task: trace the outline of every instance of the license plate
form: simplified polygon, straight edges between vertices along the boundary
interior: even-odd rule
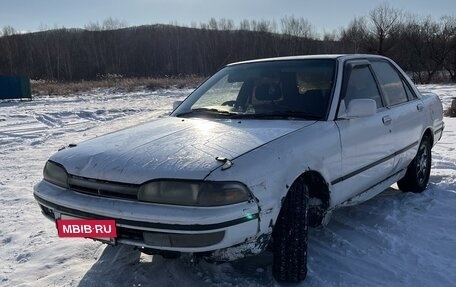
[[[57,220],[57,225],[58,233],[59,237],[72,237],[91,238],[102,241],[108,243],[114,244],[117,236],[115,220],[107,219],[109,220],[88,219],[84,219],[62,214],[60,219]]]

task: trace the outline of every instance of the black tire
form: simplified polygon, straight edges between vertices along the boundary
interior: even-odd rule
[[[417,155],[415,157],[408,167],[405,176],[400,180],[396,183],[401,191],[408,192],[420,193],[424,191],[428,184],[430,175],[432,158],[431,149],[431,139],[425,135],[422,140],[418,149]]]
[[[273,233],[273,264],[272,269],[274,278],[280,282],[299,282],[305,279],[307,272],[307,247],[308,225],[308,190],[307,186],[302,180],[298,179],[290,188],[280,211]]]

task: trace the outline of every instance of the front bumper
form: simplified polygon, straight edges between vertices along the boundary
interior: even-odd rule
[[[157,204],[95,196],[83,194],[59,187],[45,181],[41,181],[34,188],[34,195],[45,215],[53,220],[61,219],[62,214],[73,217],[89,219],[115,219],[118,236],[115,242],[146,248],[161,250],[195,253],[204,252],[212,252],[249,242],[255,242],[259,235],[259,212],[257,204],[253,201],[226,206],[212,207],[191,207]]]

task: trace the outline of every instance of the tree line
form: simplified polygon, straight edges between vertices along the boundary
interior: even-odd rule
[[[0,44],[0,74],[13,75],[27,75],[34,79],[58,81],[68,81],[91,80],[110,75],[126,77],[176,77],[186,75],[198,75],[207,76],[228,63],[256,58],[298,55],[336,53],[374,53],[390,57],[405,69],[417,82],[424,83],[440,80],[451,80],[456,82],[456,17],[446,17],[436,20],[429,17],[416,17],[384,4],[372,10],[367,16],[354,18],[347,26],[336,31],[319,35],[312,24],[304,18],[290,16],[282,18],[279,23],[267,20],[244,20],[236,24],[230,19],[211,19],[206,23],[193,23],[187,27],[175,24],[163,24],[129,27],[125,22],[110,18],[100,23],[90,23],[82,29],[59,28],[26,34],[17,33],[13,27],[7,26],[1,31]]]

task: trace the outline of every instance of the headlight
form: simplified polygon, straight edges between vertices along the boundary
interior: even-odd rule
[[[54,184],[61,187],[67,187],[68,185],[67,183],[68,175],[66,171],[62,166],[55,163],[51,161],[47,161],[47,162],[44,168],[43,175],[45,180]]]
[[[158,203],[178,205],[197,206],[218,206],[238,203],[246,201],[250,199],[250,194],[246,186],[238,182],[212,182],[184,181],[161,180],[163,181],[152,181],[141,186],[138,195],[138,200],[143,201]]]

